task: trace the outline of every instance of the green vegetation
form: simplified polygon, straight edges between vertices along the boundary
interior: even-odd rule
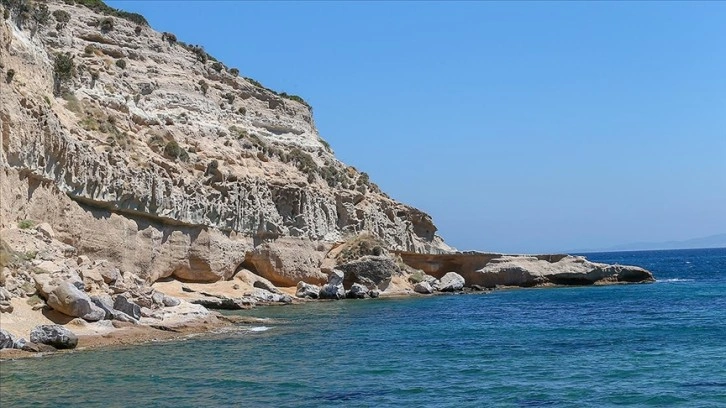
[[[149,25],[146,19],[140,14],[136,13],[132,13],[117,9],[115,9],[107,5],[101,0],[63,0],[68,4],[75,4],[84,6],[98,13],[106,15],[118,17],[130,21],[139,25],[147,26]]]
[[[18,224],[17,224],[20,229],[27,229],[31,228],[35,225],[34,221],[26,219],[18,222]]]
[[[187,151],[181,148],[176,141],[172,140],[167,143],[164,149],[165,156],[175,159],[178,159],[185,162],[189,160],[189,156]]]
[[[55,10],[52,14],[57,23],[56,26],[56,30],[60,31],[65,28],[67,24],[70,20],[70,13],[67,12],[63,10]]]
[[[230,68],[228,72],[232,75],[236,77],[239,75],[239,69],[235,68]]]
[[[238,113],[241,115],[246,115],[247,111],[245,107],[241,107],[238,109]]]
[[[60,53],[55,56],[54,65],[54,93],[56,96],[61,94],[61,90],[62,86],[73,78],[75,74],[75,64],[72,56],[68,53]]]
[[[226,99],[229,104],[231,104],[234,102],[235,98],[235,94],[231,93],[232,92],[227,92],[223,97]]]
[[[99,22],[99,27],[101,31],[105,33],[110,31],[113,30],[114,26],[114,22],[112,18],[108,17],[106,17]]]
[[[208,85],[205,80],[200,80],[199,82],[200,88],[202,92],[203,95],[206,95],[208,90]]]
[[[125,69],[127,65],[127,64],[126,60],[122,59],[119,59],[115,61],[115,65],[120,68],[123,69]]]
[[[318,170],[318,166],[313,159],[311,155],[303,151],[298,148],[295,148],[290,151],[289,156],[289,161],[295,164],[298,169],[309,176],[317,174]]]
[[[8,69],[6,73],[6,83],[11,83],[15,75],[15,70],[13,69]]]
[[[177,38],[175,34],[167,32],[163,32],[162,35],[162,41],[166,41],[170,44],[173,44],[177,42]]]
[[[137,36],[141,34],[142,31],[142,27],[137,25],[134,30],[134,31]]]
[[[215,62],[210,66],[217,72],[221,72],[224,68],[223,64],[219,62]]]

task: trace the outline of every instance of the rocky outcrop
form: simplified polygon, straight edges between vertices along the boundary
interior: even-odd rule
[[[477,286],[488,288],[499,286],[516,286],[525,287],[549,285],[581,285],[619,283],[650,282],[654,281],[652,274],[643,268],[632,266],[600,264],[587,261],[583,256],[559,255],[507,255],[470,252],[438,255],[434,254],[398,253],[403,262],[410,266],[435,277],[442,277],[449,271],[455,271],[463,277],[466,286]]]
[[[394,276],[399,276],[402,274],[400,269],[390,257],[384,256],[376,256],[368,255],[353,261],[338,265],[337,268],[344,272],[344,286],[350,287],[355,283],[362,284],[371,289],[376,288],[384,291]]]
[[[4,197],[0,219],[9,224],[25,219],[42,221],[41,235],[68,243],[93,260],[102,259],[149,282],[169,277],[195,282],[212,282],[230,278],[243,263],[277,285],[293,286],[300,280],[318,284],[326,282],[319,265],[331,245],[347,235],[369,230],[391,248],[419,252],[448,251],[429,215],[388,198],[361,172],[338,161],[316,131],[310,107],[298,98],[276,93],[213,62],[200,59],[199,51],[169,39],[147,27],[137,31],[137,24],[113,16],[114,29],[103,32],[92,26],[101,17],[89,8],[57,0],[47,2],[51,12],[63,10],[72,16],[61,30],[42,23],[34,35],[9,20],[0,22],[0,56],[5,72],[12,69],[16,76],[0,88],[0,116],[2,143],[0,154],[0,190]],[[53,62],[57,55],[67,53],[75,64],[59,84]]]
[[[31,342],[36,343],[49,345],[57,349],[72,349],[76,347],[78,343],[78,338],[74,333],[62,326],[58,325],[41,325],[33,329],[30,334],[30,338]]]

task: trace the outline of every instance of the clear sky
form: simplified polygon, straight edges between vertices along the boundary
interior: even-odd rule
[[[156,30],[174,32],[181,41],[200,45],[225,64],[275,90],[300,95],[313,105],[317,127],[341,160],[366,172],[389,195],[430,213],[446,241],[460,249],[513,252],[538,252],[603,247],[630,242],[679,240],[726,232],[726,2],[584,2],[580,3],[514,2],[366,2],[106,1],[111,6],[142,13]]]

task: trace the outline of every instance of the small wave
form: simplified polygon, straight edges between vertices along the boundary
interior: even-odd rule
[[[667,283],[676,282],[693,282],[694,280],[695,279],[676,278],[672,278],[670,279],[658,279],[657,282]]]
[[[248,331],[255,332],[262,332],[270,330],[270,328],[265,326],[257,326],[255,327],[251,327],[247,329]]]

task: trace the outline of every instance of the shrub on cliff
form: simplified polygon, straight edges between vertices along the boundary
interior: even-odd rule
[[[223,64],[222,64],[219,62],[215,62],[210,66],[217,72],[221,72],[224,68]]]
[[[122,69],[125,69],[127,65],[126,60],[122,59],[117,59],[115,63],[116,66]]]
[[[63,0],[68,4],[77,4],[88,8],[98,13],[119,17],[140,25],[149,26],[148,22],[142,14],[127,12],[119,9],[115,9],[107,5],[102,0]]]
[[[61,30],[66,27],[67,24],[70,20],[70,13],[67,12],[63,10],[55,10],[52,14],[57,23],[56,26],[56,30],[60,31]]]
[[[239,75],[239,69],[235,68],[230,68],[228,72],[235,77]]]
[[[177,38],[175,34],[168,32],[163,32],[162,35],[162,41],[166,41],[170,44],[173,44],[177,42]]]
[[[72,79],[75,74],[75,64],[73,60],[73,56],[68,53],[60,53],[55,56],[54,63],[54,95],[60,96],[63,85]]]
[[[114,27],[114,23],[112,18],[108,17],[106,17],[99,22],[99,27],[101,31],[105,33],[111,31]]]
[[[13,69],[8,69],[6,73],[6,83],[10,84],[12,81],[15,75],[15,70]]]

